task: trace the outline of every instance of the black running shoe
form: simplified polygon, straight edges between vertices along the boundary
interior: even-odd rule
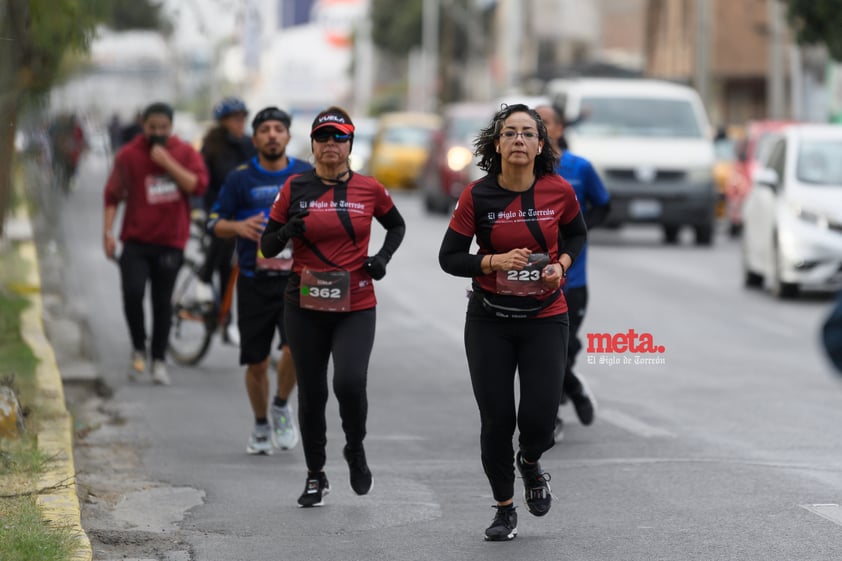
[[[485,540],[490,541],[509,541],[515,538],[517,534],[517,516],[515,507],[512,504],[507,506],[496,506],[496,514],[491,524],[485,531]]]
[[[361,443],[358,447],[351,448],[348,444],[344,447],[343,454],[349,466],[351,487],[357,495],[365,495],[372,489],[372,475],[367,464],[365,452]]]
[[[323,498],[330,493],[330,484],[324,472],[318,473],[309,473],[306,482],[304,491],[298,500],[298,504],[302,507],[311,507],[324,506]]]
[[[551,478],[550,474],[544,473],[538,461],[533,464],[524,464],[521,452],[518,452],[516,458],[516,464],[524,483],[524,497],[528,511],[535,516],[544,516],[550,510],[552,498],[549,482]]]

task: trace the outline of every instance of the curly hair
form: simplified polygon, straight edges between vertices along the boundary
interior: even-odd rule
[[[499,174],[502,170],[502,156],[497,152],[495,142],[499,137],[505,120],[514,113],[522,112],[528,114],[536,123],[539,139],[544,142],[542,150],[535,158],[533,172],[537,179],[555,171],[555,166],[558,156],[553,142],[549,142],[546,126],[536,111],[524,104],[517,104],[509,105],[503,104],[488,126],[480,131],[473,144],[475,148],[475,155],[480,158],[478,167],[491,175]]]

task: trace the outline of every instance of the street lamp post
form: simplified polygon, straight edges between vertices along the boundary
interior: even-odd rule
[[[426,93],[423,97],[424,109],[431,112],[437,109],[439,53],[439,35],[438,31],[439,21],[440,0],[423,0],[423,19],[422,42],[424,77],[422,85]]]

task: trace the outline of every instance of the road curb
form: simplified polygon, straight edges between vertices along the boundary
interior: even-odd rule
[[[22,313],[21,322],[22,336],[37,358],[36,379],[38,390],[36,402],[39,417],[38,438],[38,447],[50,460],[47,471],[42,474],[37,484],[38,489],[42,489],[37,498],[37,502],[45,519],[55,525],[68,528],[78,537],[78,549],[69,561],[92,561],[92,548],[88,537],[81,525],[81,512],[77,492],[73,451],[73,423],[66,407],[61,375],[52,346],[46,336],[43,320],[43,304],[41,294],[41,282],[36,247],[33,241],[19,241],[18,254],[29,264],[25,295],[30,304]]]

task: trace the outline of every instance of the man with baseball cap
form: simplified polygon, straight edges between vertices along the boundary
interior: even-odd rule
[[[273,202],[288,178],[312,169],[310,164],[287,155],[285,151],[290,139],[291,116],[276,107],[267,107],[257,113],[252,120],[252,139],[258,155],[231,172],[223,184],[218,198],[210,214],[208,228],[215,236],[237,239],[237,254],[240,271],[237,285],[238,325],[241,336],[240,363],[246,366],[246,389],[255,418],[255,424],[247,446],[248,454],[272,454],[272,448],[289,449],[297,445],[298,435],[291,409],[287,401],[296,383],[296,374],[283,324],[284,294],[292,263],[291,248],[286,248],[275,258],[264,258],[257,245],[267,220]],[[276,392],[271,408],[271,426],[267,417],[269,402],[269,383],[268,374],[271,346],[276,330],[280,336],[282,355],[278,363]]]

